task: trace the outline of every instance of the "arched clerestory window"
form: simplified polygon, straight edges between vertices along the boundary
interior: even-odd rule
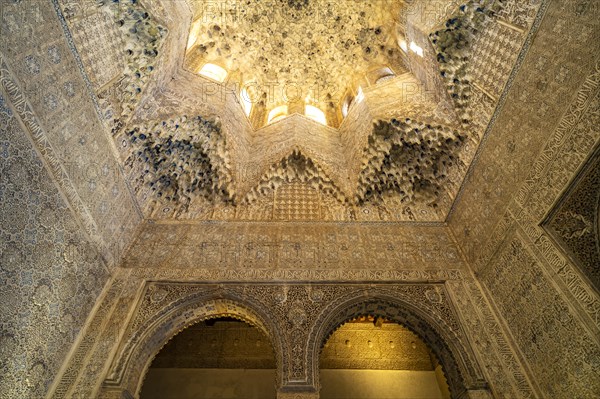
[[[314,106],[310,105],[306,105],[305,108],[305,116],[318,122],[324,125],[327,125],[327,120],[324,112],[318,108]]]
[[[207,63],[197,72],[201,75],[221,83],[225,81],[228,73],[225,69],[217,65],[211,63]]]

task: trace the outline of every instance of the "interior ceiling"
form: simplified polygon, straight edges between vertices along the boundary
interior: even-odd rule
[[[99,93],[100,105],[107,116],[127,174],[145,217],[151,219],[445,222],[489,121],[476,112],[482,102],[495,104],[497,97],[480,90],[474,97],[471,82],[477,40],[490,27],[502,3],[493,1],[469,2],[459,7],[451,1],[445,2],[438,13],[428,11],[421,2],[331,2],[302,0],[270,2],[231,2],[214,4],[209,2],[103,2],[103,11],[114,16],[125,46],[125,75],[109,90]],[[325,126],[298,114],[265,126],[248,120],[239,101],[239,84],[250,80],[275,83],[280,86],[301,81],[305,93],[316,87],[364,87],[364,99],[357,98],[342,123]],[[227,68],[228,80],[222,85],[185,69],[193,60],[198,66],[210,61]],[[397,74],[381,84],[368,78],[370,69],[391,66]],[[401,50],[397,42],[401,38],[422,48],[422,53]],[[510,68],[496,75],[500,87],[507,81]],[[194,45],[188,46],[190,30],[199,22]],[[338,104],[337,93],[325,91],[325,100]],[[513,61],[520,50],[518,46],[508,51]]]
[[[285,101],[285,97],[312,97],[316,100],[337,102],[347,89],[373,68],[389,66],[400,73],[405,71],[396,35],[402,0],[337,2],[326,0],[235,1],[219,3],[191,0],[190,5],[194,11],[194,21],[200,26],[191,30],[191,37],[196,40],[188,53],[199,57],[206,62],[214,62],[232,72],[239,72],[244,83],[257,82],[268,97],[267,102],[275,104]]]

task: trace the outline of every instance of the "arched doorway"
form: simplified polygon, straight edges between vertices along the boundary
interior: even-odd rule
[[[327,340],[320,354],[319,364],[321,388],[320,399],[340,399],[344,398],[365,399],[450,399],[450,392],[441,366],[429,348],[419,337],[404,326],[381,317],[361,316],[343,323]]]
[[[315,378],[317,387],[321,388],[320,376],[318,372],[320,355],[330,336],[341,326],[347,322],[362,317],[382,318],[393,322],[405,327],[424,342],[434,355],[434,369],[438,364],[442,365],[451,398],[461,398],[468,397],[470,391],[479,391],[487,395],[487,387],[485,381],[479,378],[480,374],[476,364],[471,361],[472,355],[469,349],[460,338],[460,330],[428,313],[422,308],[396,295],[392,296],[383,292],[353,293],[338,301],[322,313],[316,324],[312,335],[313,369],[317,371]],[[439,303],[441,294],[436,290],[437,296],[429,290],[427,295]]]
[[[154,358],[167,343],[182,330],[204,320],[227,317],[242,320],[258,328],[271,340],[277,366],[275,385],[281,398],[294,397],[317,399],[321,387],[319,376],[319,355],[329,337],[344,323],[362,316],[381,317],[406,327],[425,342],[442,365],[452,398],[461,399],[475,395],[485,397],[489,392],[485,381],[442,285],[408,284],[373,286],[367,290],[352,286],[328,285],[317,286],[295,285],[282,289],[275,285],[248,285],[227,287],[211,285],[160,284],[150,283],[136,312],[128,324],[125,336],[111,363],[101,387],[101,398],[138,397],[141,391],[143,379]]]
[[[218,298],[214,298],[214,293],[199,291],[169,303],[165,306],[154,307],[154,311],[145,313],[142,321],[133,320],[128,338],[123,342],[102,385],[100,397],[112,397],[119,395],[126,397],[139,397],[143,383],[152,362],[162,348],[166,346],[172,338],[188,328],[199,323],[216,319],[236,319],[256,328],[269,338],[265,343],[275,354],[276,363],[281,356],[281,343],[275,327],[262,309],[249,301],[245,301],[238,298],[225,298],[221,292]],[[148,303],[167,296],[167,288],[151,285],[148,290]],[[271,380],[274,387],[279,387],[280,374],[278,365],[275,379]]]
[[[247,323],[231,317],[220,317],[205,320],[186,328],[165,345],[154,359],[145,377],[140,396],[141,399],[181,399],[212,398],[276,399],[276,362],[270,340],[260,329]]]

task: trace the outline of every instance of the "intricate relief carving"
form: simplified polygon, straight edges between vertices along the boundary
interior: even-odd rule
[[[257,98],[265,97],[270,104],[291,100],[302,101],[309,94],[315,101],[337,104],[346,89],[360,76],[381,65],[392,66],[399,74],[405,70],[395,33],[394,17],[405,4],[396,0],[379,3],[338,3],[327,0],[287,1],[276,0],[271,2],[243,4],[236,2],[227,2],[207,6],[198,1],[191,2],[197,11],[194,18],[199,24],[192,27],[189,38],[190,46],[186,54],[187,68],[196,73],[205,62],[214,62],[237,67],[245,80],[254,82],[259,91]]]
[[[233,182],[232,167],[220,125],[197,118],[182,117],[172,120],[131,127],[125,130],[131,144],[126,151],[128,172],[135,185],[139,201],[146,204],[146,212],[157,217],[194,217],[213,218],[308,220],[327,219],[390,220],[414,220],[439,214],[449,207],[442,185],[466,168],[459,153],[465,143],[465,136],[446,127],[415,122],[408,119],[400,123],[396,118],[389,122],[379,121],[375,126],[368,147],[364,149],[365,159],[358,183],[356,198],[351,200],[316,162],[297,150],[270,168],[247,195],[236,193],[237,182]],[[352,215],[358,205],[362,206],[359,215]],[[220,209],[229,211],[223,214]]]
[[[365,150],[364,167],[359,177],[357,199],[359,203],[371,200],[380,201],[386,196],[398,196],[403,203],[421,202],[436,207],[442,191],[441,187],[448,174],[448,169],[461,162],[457,154],[466,137],[446,127],[416,122],[409,119],[402,121],[393,118],[391,122],[381,121],[375,125],[373,133],[369,138],[369,145]]]
[[[577,320],[563,297],[554,289],[550,280],[542,270],[537,260],[526,247],[518,234],[505,243],[498,254],[486,268],[480,271],[481,280],[488,287],[503,318],[508,322],[516,342],[539,381],[548,382],[540,385],[545,397],[593,397],[600,389],[600,383],[596,377],[599,372],[597,359],[600,355],[600,346]],[[519,276],[517,283],[514,276]]]
[[[526,57],[518,57],[524,61],[518,74],[514,72],[507,87],[514,83],[497,121],[502,124],[491,125],[488,148],[482,151],[476,168],[481,172],[470,176],[471,193],[459,199],[462,209],[454,218],[453,226],[460,230],[460,235],[471,242],[466,252],[472,256],[476,270],[484,270],[496,258],[503,243],[513,238],[513,229],[507,227],[516,222],[529,238],[526,245],[538,255],[535,264],[537,273],[546,272],[553,277],[553,284],[544,289],[560,298],[564,297],[579,314],[579,323],[585,324],[592,331],[597,332],[600,318],[600,302],[597,294],[539,225],[543,219],[598,140],[597,117],[598,101],[598,63],[585,47],[575,44],[590,37],[591,32],[598,30],[589,24],[597,18],[597,13],[590,10],[573,15],[577,2],[557,3],[542,2],[517,4],[527,7],[541,5],[533,30],[543,22]],[[534,371],[532,379],[555,386],[561,385],[564,377],[551,371],[543,376]],[[520,323],[524,320],[507,317],[508,324],[520,332],[528,328]],[[496,282],[491,277],[489,284],[500,290],[515,282]],[[555,310],[538,309],[539,314],[557,314]],[[569,50],[558,53],[550,50],[557,45]],[[562,396],[543,391],[542,396]],[[509,213],[503,211],[513,198]],[[532,42],[531,33],[526,42],[526,49]],[[563,369],[571,368],[562,359]],[[554,349],[563,345],[552,341]],[[530,345],[526,338],[522,338],[523,345]],[[470,232],[470,236],[462,235],[462,231]],[[545,345],[535,342],[540,349]],[[553,363],[552,359],[539,362]],[[547,345],[545,351],[553,352]],[[503,301],[512,302],[512,297]],[[546,298],[537,303],[546,303]],[[520,307],[513,302],[512,307]]]
[[[318,355],[329,336],[346,321],[350,320],[359,316],[367,316],[382,317],[388,320],[396,322],[410,329],[426,342],[444,367],[444,371],[453,396],[460,397],[467,387],[478,387],[483,383],[483,378],[476,369],[473,356],[463,344],[456,322],[450,321],[453,317],[445,292],[440,287],[423,285],[419,286],[376,287],[361,293],[355,292],[337,297],[335,302],[331,302],[319,315],[311,332],[309,348],[313,350],[312,361],[318,363]],[[425,300],[426,292],[430,292],[432,288],[443,296],[441,303],[423,307],[421,300]],[[425,315],[429,310],[433,311],[434,316],[431,320]],[[412,307],[419,303],[420,310]],[[441,331],[453,332],[449,334],[442,334]],[[315,363],[311,366],[317,368]]]
[[[361,317],[355,322],[348,322],[335,331],[327,341],[319,357],[319,369],[352,369],[375,370],[410,370],[433,371],[435,366],[432,362],[429,349],[420,338],[403,326],[381,319],[374,319],[370,317]]]
[[[542,0],[521,1],[519,0],[505,0],[501,9],[499,9],[497,15],[499,19],[506,21],[519,27],[525,29],[533,24],[537,10]]]
[[[495,316],[490,309],[489,305],[480,288],[470,279],[447,281],[448,289],[459,311],[461,319],[471,338],[473,348],[479,355],[482,363],[482,367],[486,370],[494,397],[507,399],[520,398],[529,398],[533,396],[532,385],[520,361],[514,353]]]
[[[598,139],[598,115],[596,111],[600,102],[600,94],[598,90],[600,79],[600,65],[596,61],[591,70],[581,69],[580,74],[584,72],[588,75],[582,82],[567,111],[560,119],[556,118],[556,126],[553,134],[549,137],[540,133],[544,141],[537,141],[542,148],[538,158],[533,161],[531,169],[522,174],[512,171],[512,178],[522,178],[523,182],[516,194],[509,211],[504,214],[484,245],[473,243],[467,252],[475,258],[474,268],[479,269],[486,267],[502,242],[511,234],[510,226],[518,223],[530,240],[551,272],[555,274],[564,285],[566,293],[576,300],[584,316],[588,318],[590,327],[597,329],[600,321],[600,299],[592,286],[583,278],[576,265],[572,264],[548,234],[554,236],[556,241],[562,240],[558,233],[553,234],[547,220],[543,225],[543,229],[539,227],[540,220],[546,216],[553,204],[559,200],[563,190],[570,192],[568,186],[570,178],[581,166],[592,150]],[[473,178],[478,184],[478,196],[469,198],[467,202],[474,206],[480,212],[490,215],[483,198],[484,193],[494,192],[488,186],[511,178],[507,172],[499,181],[492,173],[495,168],[487,163],[481,168],[487,172],[484,180]],[[470,224],[469,231],[477,231],[467,239],[477,239],[479,233],[488,228],[486,219],[473,220],[459,217],[456,222],[461,225]],[[509,157],[514,157],[514,152],[503,154],[498,160],[505,168],[512,163]],[[523,134],[522,130],[515,133],[509,128],[512,142],[518,142]],[[536,65],[535,75],[544,68],[546,60],[540,57],[544,64]],[[581,213],[584,207],[580,204],[573,208],[574,213]],[[473,208],[469,208],[463,216],[473,215]],[[553,84],[552,89],[560,90],[561,85]],[[545,35],[554,37],[552,33],[541,32]],[[524,91],[528,86],[520,86],[519,90]],[[584,250],[577,252],[593,254],[592,252]],[[594,216],[587,216],[587,220],[592,220]],[[557,26],[554,20],[549,25]],[[532,131],[543,131],[531,127]],[[565,58],[564,63],[571,62]],[[590,199],[588,206],[594,201]],[[498,204],[505,200],[499,199]],[[587,233],[584,237],[591,238]]]
[[[166,30],[155,21],[138,1],[119,0],[115,1],[109,0],[98,0],[98,4],[109,17],[117,24],[125,42],[125,67],[124,76],[119,82],[117,92],[100,97],[105,117],[111,120],[113,134],[117,133],[127,122],[133,114],[143,91],[149,80],[155,68],[155,64]]]
[[[96,0],[59,0],[60,5],[67,23],[73,35],[73,39],[94,89],[99,89],[108,84],[122,73],[125,67],[125,59],[126,55],[123,50],[125,46],[123,35],[114,19],[114,14],[107,12],[106,7],[95,7]]]
[[[576,238],[580,238],[592,232],[592,223],[582,215],[571,211],[567,211],[558,215],[557,215],[555,220],[556,224],[555,228],[558,234],[563,238],[568,240]]]
[[[437,199],[432,198],[439,189],[431,186],[431,178],[426,181],[420,177],[418,183],[405,185],[400,190],[411,189],[409,194],[396,196],[387,195],[385,200],[378,200],[355,210],[354,203],[358,200],[363,205],[370,201],[365,194],[376,192],[380,187],[362,186],[352,187],[360,171],[352,172],[349,177],[337,172],[347,162],[328,153],[340,153],[337,147],[338,137],[334,134],[335,129],[324,129],[304,124],[291,124],[291,129],[308,129],[301,134],[293,133],[295,144],[307,148],[317,145],[317,151],[323,159],[311,153],[305,158],[309,163],[317,160],[328,173],[320,173],[321,182],[313,184],[331,192],[318,200],[320,208],[327,208],[317,216],[312,215],[307,219],[320,218],[331,220],[361,220],[400,221],[421,220],[426,221],[443,220],[454,198],[454,194],[466,170],[466,164],[448,171],[441,171],[440,175],[449,176],[447,180],[435,182],[434,186],[448,186],[444,193],[439,193]],[[187,195],[174,195],[182,201],[174,206],[166,205],[160,207],[152,207],[150,214],[161,218],[180,217],[203,219],[225,219],[260,220],[281,219],[282,213],[275,212],[276,203],[264,198],[257,198],[257,193],[265,193],[278,188],[281,182],[281,176],[267,176],[243,199],[250,200],[243,204],[242,196],[249,187],[245,187],[245,180],[252,181],[259,178],[260,164],[248,171],[251,162],[244,158],[254,158],[253,152],[263,149],[258,147],[248,150],[252,145],[253,137],[248,136],[251,129],[247,126],[240,127],[238,122],[229,119],[244,118],[242,114],[232,112],[231,107],[238,107],[237,93],[230,92],[230,88],[212,83],[211,94],[220,93],[200,101],[200,108],[209,109],[228,121],[224,125],[232,128],[233,132],[224,132],[224,135],[234,136],[232,141],[235,148],[233,157],[232,176],[236,176],[235,187],[243,187],[243,193],[237,193],[230,187],[229,193],[224,195],[228,199],[235,198],[236,193],[241,196],[237,200],[241,203],[233,207],[199,199],[191,209]],[[132,114],[138,99],[138,95],[144,88],[154,63],[156,54],[163,40],[164,31],[137,3],[115,6],[103,1],[103,8],[108,13],[118,9],[122,12],[116,16],[124,36],[128,38],[127,50],[132,61],[125,78],[118,85],[126,85],[125,92],[130,93],[125,100],[124,119],[116,122],[115,133],[121,130],[128,116]],[[458,59],[462,63],[470,54],[473,38],[482,31],[487,30],[486,22],[501,2],[486,2],[480,3],[470,2],[461,7],[457,16],[448,20],[445,30],[437,32],[434,41],[439,54],[439,58],[444,74],[448,73],[451,94],[460,112],[465,113],[469,102],[468,94],[469,79],[463,79],[463,65],[457,67],[452,63]],[[193,25],[190,34],[189,60],[218,62],[222,57],[233,57],[226,62],[239,62],[246,57],[254,58],[245,51],[240,53],[242,43],[248,45],[264,33],[254,22],[263,21],[267,18],[282,18],[281,12],[287,6],[278,4],[273,11],[256,14],[253,7],[243,9],[244,17],[253,16],[253,35],[243,38],[238,34],[230,37],[226,33],[231,27],[228,20],[219,19],[220,17],[229,18],[229,14],[221,15],[225,8],[234,7],[234,15],[241,11],[234,5],[223,5],[223,9],[208,10],[202,7],[191,7],[201,14],[208,12],[208,20],[200,20],[199,25]],[[377,54],[389,60],[397,58],[398,52],[397,43],[387,43],[395,34],[384,34],[390,27],[385,24],[381,26],[366,28],[379,19],[387,21],[386,15],[389,10],[382,11],[379,6],[365,5],[372,13],[367,21],[362,21],[366,14],[356,20],[348,16],[348,9],[340,9],[332,4],[323,4],[323,8],[319,7],[318,3],[308,2],[309,15],[321,17],[323,11],[328,16],[316,30],[328,29],[336,31],[333,39],[344,33],[333,28],[329,24],[338,25],[347,15],[352,26],[363,26],[363,32],[357,35],[361,40],[344,40],[342,54],[352,54],[351,48],[358,46],[364,49],[367,64],[377,58]],[[170,111],[157,110],[156,112],[173,114],[175,108],[179,103],[189,105],[197,103],[198,92],[193,94],[192,90],[204,91],[202,78],[194,83],[192,74],[177,75],[190,84],[188,89],[185,84],[173,83],[174,87],[168,86],[155,91],[156,96],[161,97],[165,93],[173,94],[174,98],[168,97],[157,101],[164,101]],[[311,75],[314,71],[308,70],[304,67],[294,72],[293,68],[264,67],[265,62],[270,63],[269,58],[262,54],[254,64],[263,66],[249,69],[257,69],[263,75],[272,68],[282,73],[282,79],[287,82],[295,72],[303,70],[302,74]],[[459,161],[468,163],[476,145],[476,141],[465,146],[466,156],[461,156]],[[320,80],[331,79],[335,76],[343,78],[340,70],[333,74],[318,72]],[[279,135],[286,134],[279,127],[287,124],[273,124],[265,128]],[[432,114],[442,115],[444,119],[452,115],[452,110],[441,107]],[[240,25],[247,29],[248,18],[239,18],[231,21],[232,26]],[[278,46],[271,46],[274,53],[291,51],[298,46],[284,46],[280,51]],[[386,83],[382,85],[374,85],[369,95],[374,97],[378,95],[377,86],[391,87],[395,85]],[[343,206],[332,201],[333,197],[343,202],[343,197],[350,198],[351,205]],[[393,91],[397,97],[408,94],[409,89],[403,87],[398,90]],[[173,60],[165,59],[160,62],[167,69],[174,67]],[[341,158],[352,159],[361,159],[351,150]],[[148,201],[149,192],[137,193],[142,203]],[[306,135],[323,135],[325,145],[321,139],[316,143]],[[395,185],[398,179],[386,179],[378,185]],[[363,42],[368,36],[375,42],[383,40],[379,48],[372,43]],[[404,146],[404,158],[417,159]],[[298,202],[304,200],[304,191],[300,190],[296,193]],[[329,92],[326,96],[329,109],[334,98]],[[282,146],[288,146],[288,134],[283,143],[277,143],[276,149]],[[146,106],[160,109],[160,104],[152,104],[150,100]],[[241,78],[239,71],[232,74],[231,80]],[[272,162],[271,156],[261,156],[264,162]],[[272,40],[275,33],[262,38],[268,42]],[[353,12],[357,12],[356,7],[362,10],[363,5],[354,4]],[[314,60],[322,58],[323,54],[313,54]],[[407,204],[406,199],[414,194],[418,194],[409,201],[413,204]],[[362,135],[361,131],[352,131],[351,135]],[[329,18],[331,12],[338,13],[334,19]],[[404,82],[400,75],[403,70],[396,72],[400,81]],[[236,101],[229,101],[224,97],[235,97]],[[132,50],[130,42],[139,43]],[[165,83],[165,76],[161,75],[158,79]],[[174,49],[166,49],[165,53],[170,54]],[[299,22],[307,22],[304,15]],[[362,144],[356,151],[363,152]],[[174,36],[181,36],[178,29]],[[393,7],[401,6],[393,1]],[[139,115],[146,114],[146,110],[142,110]],[[385,189],[389,193],[398,191]],[[277,150],[268,149],[271,154]],[[169,76],[168,80],[178,80]],[[223,112],[215,110],[225,108]],[[434,210],[430,205],[438,206]],[[214,10],[218,15],[211,15]],[[337,188],[343,190],[344,196]],[[310,197],[311,191],[305,194]],[[251,75],[245,74],[244,79]],[[511,48],[511,54],[516,50]],[[419,198],[422,193],[425,198]],[[104,98],[105,93],[99,95]],[[180,161],[174,157],[176,163]],[[308,200],[315,202],[314,198]],[[406,103],[420,102],[412,101]],[[250,179],[245,178],[251,175]]]
[[[5,60],[1,58],[1,75],[0,80],[4,88],[10,96],[14,99],[15,109],[18,114],[25,125],[30,132],[35,143],[44,157],[48,160],[53,177],[67,197],[70,205],[74,207],[86,231],[110,259],[110,253],[103,240],[96,222],[89,213],[83,201],[79,195],[72,181],[69,177],[65,168],[59,160],[61,156],[56,153],[40,124],[20,89],[12,78]]]
[[[293,306],[288,313],[288,319],[291,323],[293,325],[294,329],[298,329],[302,328],[305,323],[307,319],[307,315],[302,306],[302,302],[296,302]]]
[[[295,150],[289,155],[269,168],[260,180],[258,184],[245,196],[244,201],[248,202],[252,202],[259,196],[264,195],[277,189],[286,183],[300,182],[307,185],[316,190],[323,192],[323,194],[332,196],[343,202],[345,200],[345,196],[319,165],[312,160],[313,159],[306,157],[301,151]]]
[[[111,367],[104,385],[110,389],[127,387],[131,392],[139,392],[143,376],[153,358],[163,345],[177,333],[192,324],[207,319],[227,316],[237,318],[261,329],[270,339],[275,352],[277,361],[279,361],[281,352],[279,341],[271,321],[263,311],[253,310],[261,307],[254,305],[246,306],[238,295],[235,301],[228,299],[214,299],[223,296],[232,298],[223,290],[219,296],[219,288],[213,286],[207,291],[201,287],[183,286],[183,290],[179,290],[177,286],[162,285],[163,289],[168,290],[169,294],[162,303],[153,303],[151,308],[146,308],[142,306],[141,310],[146,316],[141,318],[136,316],[130,324],[117,358]],[[151,302],[148,295],[143,300],[147,305]]]
[[[42,398],[58,372],[71,347],[109,276],[103,259],[87,232],[78,221],[77,213],[70,209],[65,197],[55,183],[52,174],[57,170],[59,179],[66,177],[60,164],[47,167],[36,151],[37,141],[32,144],[24,127],[35,126],[36,118],[7,75],[6,64],[2,63],[0,98],[0,139],[4,149],[0,153],[0,286],[0,312],[2,316],[0,327],[0,392],[8,398]],[[23,113],[28,119],[18,120]],[[5,87],[11,97],[7,99]],[[75,202],[75,207],[83,204]]]
[[[15,108],[29,131],[36,147],[43,156],[61,190],[78,215],[83,226],[110,265],[116,263],[133,232],[134,227],[139,221],[139,214],[110,146],[99,122],[87,77],[57,1],[40,3],[27,1],[3,4],[2,24],[11,28],[4,30],[2,73],[3,86],[14,100]]]
[[[154,359],[150,368],[191,368],[252,369],[275,369],[276,365],[271,343],[268,337],[264,335],[263,331],[244,322],[231,319],[207,320],[190,326],[179,333],[163,347]]]
[[[549,218],[543,223],[544,227],[560,244],[596,289],[600,289],[600,271],[598,267],[600,263],[600,163],[600,150],[596,150],[586,166],[551,212]]]
[[[33,345],[14,357],[28,385],[13,384],[11,395],[18,397],[29,391],[36,397],[42,396],[57,366],[47,353],[54,344],[64,354],[92,304],[81,296],[93,297],[106,278],[101,259],[84,255],[95,252],[72,220],[63,215],[64,202],[40,178],[40,162],[21,140],[26,135],[17,133],[13,109],[29,131],[48,168],[87,231],[107,260],[118,259],[127,233],[138,220],[118,171],[112,179],[105,170],[120,168],[109,161],[106,142],[96,139],[94,113],[85,107],[85,84],[57,28],[56,16],[45,3],[16,1],[3,4],[3,43],[2,84],[10,99],[0,98],[0,126],[10,139],[0,142],[0,158],[10,164],[0,176],[30,187],[15,192],[29,194],[26,206],[12,206],[13,191],[0,184],[0,195],[8,211],[0,213],[2,276],[6,283],[1,302],[13,318],[1,328],[1,352],[20,353],[16,314],[28,314],[17,322],[37,326],[61,318],[50,337],[41,338],[33,332],[22,339]],[[499,119],[511,136],[500,135],[489,145],[494,163],[481,162],[482,178],[474,177],[477,194],[464,200],[463,212],[470,216],[453,219],[453,228],[471,233],[477,267],[533,372],[541,382],[554,381],[563,387],[542,387],[543,396],[593,395],[598,353],[592,336],[571,313],[581,305],[581,319],[600,320],[598,297],[537,224],[597,140],[598,65],[592,77],[580,85],[597,19],[588,1],[551,3],[556,6],[536,41],[549,50],[532,52],[523,70],[525,84],[510,93],[515,103],[502,112],[512,118]],[[447,268],[448,261],[462,269],[456,249],[444,230],[435,227],[386,230],[385,225],[370,229],[347,224],[299,225],[265,224],[256,229],[249,224],[184,224],[154,229],[144,226],[126,259],[132,278],[216,281],[411,281],[459,279],[462,271]],[[111,298],[100,304],[67,369],[56,390],[58,396],[94,397],[96,381],[114,343],[121,339],[121,325],[133,300]],[[528,383],[487,302],[474,294],[466,319],[471,330],[487,329],[487,334],[474,335],[488,374],[493,375],[499,391],[511,398],[531,394]],[[315,321],[313,312],[336,301],[346,288],[303,287],[285,290],[265,284],[257,288],[215,289],[210,295],[231,295],[234,299],[263,298],[285,331],[301,332]],[[153,35],[155,24],[133,1],[122,23],[133,59],[127,78],[119,83],[128,94],[124,114],[116,106],[114,115],[129,116],[146,84],[163,32]],[[143,303],[149,313],[137,315],[131,326],[156,332],[151,321],[156,314],[173,331],[186,325],[183,319],[169,319],[160,307],[183,309],[185,317],[213,315],[211,308],[199,315],[178,300],[178,293],[161,286],[151,286]],[[390,297],[418,297],[413,303],[439,322],[452,339],[465,340],[443,290],[431,284],[424,290],[394,292]],[[598,235],[598,223],[580,207],[557,215],[557,235],[572,242]],[[390,216],[398,208],[383,206],[343,207],[333,198],[340,220],[432,220],[412,208],[399,210],[407,217]],[[290,349],[282,353],[286,383],[302,381],[311,358],[303,353],[301,333],[283,342]],[[541,2],[522,4],[509,0],[499,15],[516,30],[530,23]],[[563,98],[571,98],[575,87],[582,88],[528,177],[518,170],[537,154],[556,119],[564,114]],[[477,94],[488,98],[477,126],[485,125],[503,80],[488,77]],[[433,335],[415,319],[386,302],[353,310],[377,314],[387,313]],[[91,158],[101,173],[89,179],[68,169],[85,167]],[[521,178],[527,180],[508,213],[500,208],[508,203]],[[459,107],[465,99],[464,82],[451,80]],[[167,87],[174,108],[190,94]],[[113,71],[95,68],[94,84],[108,81]],[[520,224],[530,243],[514,243],[514,225]],[[240,208],[222,207],[220,217],[229,220],[239,216]],[[0,370],[10,384],[17,379],[4,361]],[[24,295],[27,311],[19,312],[18,293]],[[12,77],[14,72],[28,95],[23,97]],[[512,373],[506,378],[496,366],[502,362]],[[52,146],[39,125],[52,129]],[[63,158],[78,161],[63,171]],[[481,243],[493,226],[498,226],[485,245]],[[35,221],[35,227],[21,229],[24,220]],[[345,165],[345,161],[329,156],[332,165]],[[261,204],[260,213],[266,215],[274,208]],[[312,396],[316,394],[284,392],[280,395]],[[561,296],[564,292],[576,299],[570,304]],[[508,64],[502,64],[497,76],[506,74]],[[106,2],[102,9],[110,12],[116,5]],[[523,283],[514,284],[514,276],[523,274]],[[198,218],[218,213],[211,208]],[[25,264],[39,266],[39,270],[24,269]],[[67,41],[75,55],[72,39],[67,32]],[[516,62],[520,67],[528,46]],[[229,304],[223,314],[236,313]],[[479,309],[483,318],[469,317]],[[247,142],[245,137],[236,142],[242,148]],[[446,53],[462,49],[448,45]],[[160,100],[151,106],[162,111]],[[480,58],[493,52],[483,49]],[[580,255],[595,252],[572,250]],[[345,318],[354,313],[339,311]],[[39,42],[46,36],[52,43]],[[547,96],[557,97],[556,105]],[[377,292],[387,295],[387,287]]]
[[[232,181],[226,147],[219,125],[197,118],[191,119],[183,118],[145,126],[129,128],[127,133],[133,145],[132,152],[125,164],[133,165],[131,175],[135,176],[137,186],[149,185],[156,195],[174,203],[179,210],[177,214],[184,213],[195,195],[201,194],[210,202],[214,196],[225,196],[224,201],[234,201]],[[464,140],[464,136],[445,127],[393,119],[391,123],[379,122],[374,128],[369,147],[365,151],[367,162],[360,175],[357,202],[381,201],[386,197],[398,195],[400,202],[410,204],[417,202],[436,206],[441,190],[441,185],[454,163],[460,164],[457,152]],[[258,184],[243,200],[244,205],[279,188],[283,184],[297,182],[308,185],[326,196],[335,198],[342,203],[346,202],[345,196],[318,165],[298,151],[294,151],[291,155],[271,167]],[[291,200],[303,201],[302,196]]]
[[[267,333],[273,344],[278,365],[278,385],[282,392],[316,392],[318,381],[318,361],[320,349],[329,335],[344,322],[360,315],[381,316],[409,327],[430,345],[450,375],[449,381],[456,393],[464,391],[466,385],[479,384],[480,377],[473,356],[468,354],[468,346],[442,285],[374,285],[366,290],[359,285],[293,285],[280,286],[264,284],[219,285],[152,283],[138,306],[136,314],[129,325],[121,347],[105,382],[106,389],[127,388],[132,392],[139,390],[142,376],[152,358],[167,340],[183,328],[203,319],[220,316],[238,317],[257,326]]]
[[[275,222],[267,224],[222,222],[207,222],[172,225],[168,223],[146,223],[123,263],[126,268],[162,269],[160,273],[178,269],[199,276],[208,272],[218,280],[237,274],[241,278],[255,275],[261,278],[272,278],[297,275],[308,276],[322,280],[320,276],[337,276],[344,280],[370,275],[385,278],[406,274],[408,270],[415,270],[412,275],[416,276],[432,270],[432,275],[439,273],[451,275],[464,266],[455,245],[445,229],[428,226],[395,226],[376,224],[360,224],[332,223],[320,224],[297,222]],[[180,254],[174,258],[173,253]]]
[[[184,116],[176,119],[127,128],[127,134],[132,144],[132,152],[124,164],[131,166],[130,174],[139,190],[141,186],[149,186],[153,193],[155,202],[164,201],[172,204],[177,210],[176,215],[185,212],[195,197],[202,197],[209,202],[222,201],[227,202],[233,199],[234,191],[225,140],[221,132],[220,122],[206,120],[200,117],[188,118]]]
[[[467,128],[471,119],[468,109],[470,94],[470,77],[468,73],[468,65],[475,36],[489,22],[489,18],[495,14],[502,6],[502,2],[487,0],[482,2],[470,1],[459,7],[458,14],[446,21],[445,28],[430,34],[430,38],[437,52],[437,60],[440,64],[441,75],[445,78],[448,91],[459,114],[463,127]]]
[[[322,194],[307,184],[295,182],[290,184],[284,184],[277,189],[274,196],[273,213],[273,219],[278,220],[322,220],[320,198]]]
[[[523,33],[499,23],[497,19],[490,21],[473,42],[471,58],[467,70],[473,84],[480,87],[495,103],[501,94],[521,49],[524,37]],[[473,98],[471,102],[471,106],[477,106],[477,101]],[[474,119],[480,116],[472,114]],[[489,115],[487,119],[489,122]]]
[[[80,389],[89,389],[94,387],[89,384],[76,384],[81,379],[86,377],[81,375],[81,370],[85,367],[91,353],[94,345],[98,340],[102,330],[102,325],[111,314],[114,306],[118,299],[124,284],[123,280],[115,280],[100,300],[100,305],[96,310],[92,318],[87,325],[84,334],[84,338],[73,354],[69,362],[67,369],[63,372],[53,390],[51,391],[49,396],[53,398],[67,398],[72,393],[71,390],[77,387]],[[100,361],[107,361],[104,358]]]

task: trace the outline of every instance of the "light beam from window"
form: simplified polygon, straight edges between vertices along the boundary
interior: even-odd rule
[[[252,100],[248,91],[245,87],[242,89],[240,94],[241,100],[242,105],[246,116],[249,116],[253,105]]]
[[[192,26],[190,30],[188,41],[186,49],[188,49],[192,47],[196,42],[197,38],[198,38],[201,26],[201,21],[199,20],[193,23],[192,22]]]
[[[400,48],[405,52],[403,53],[408,53],[408,45],[406,41],[407,40],[400,40],[399,43]]]
[[[357,92],[357,94],[355,99],[356,103],[360,103],[364,98],[364,94],[362,89],[359,85]]]
[[[286,117],[288,112],[288,108],[287,105],[282,105],[272,109],[269,113],[268,118],[268,123],[272,123],[282,119]]]
[[[306,105],[305,108],[305,116],[318,122],[324,125],[327,125],[327,122],[326,117],[324,112],[318,108],[311,105]]]
[[[200,69],[198,73],[203,76],[207,77],[218,82],[223,82],[227,76],[227,71],[223,68],[214,64],[207,63]]]
[[[421,57],[423,57],[423,49],[419,46],[413,41],[411,41],[410,46],[410,50],[412,51],[416,54]]]

